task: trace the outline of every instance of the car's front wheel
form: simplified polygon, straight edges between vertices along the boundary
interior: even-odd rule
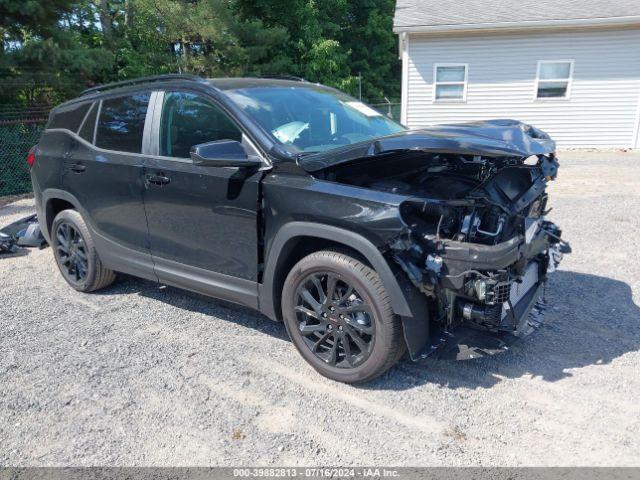
[[[368,381],[382,374],[394,364],[404,350],[401,322],[393,313],[390,299],[378,274],[363,262],[342,253],[331,251],[318,251],[302,259],[293,267],[285,281],[282,298],[283,317],[289,336],[300,353],[318,372],[327,377],[341,382],[352,383]]]

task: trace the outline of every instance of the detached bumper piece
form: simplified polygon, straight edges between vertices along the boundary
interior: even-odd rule
[[[0,255],[15,254],[19,253],[19,247],[24,247],[43,248],[48,245],[42,234],[40,228],[36,215],[35,214],[19,220],[0,229]]]
[[[17,253],[18,249],[15,239],[11,236],[0,231],[0,255],[14,254]]]

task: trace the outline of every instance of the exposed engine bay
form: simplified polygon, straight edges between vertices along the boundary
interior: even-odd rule
[[[563,254],[570,252],[570,247],[561,238],[561,230],[546,219],[548,197],[545,192],[546,184],[556,178],[559,165],[553,153],[525,157],[509,156],[500,157],[406,150],[389,152],[368,161],[336,166],[325,173],[331,180],[407,197],[400,205],[400,215],[407,228],[389,245],[388,254],[402,269],[419,290],[433,300],[430,317],[446,330],[462,324],[496,332],[509,332],[524,336],[530,329],[529,314],[540,298],[547,273],[555,269]]]
[[[552,156],[534,157],[532,165],[518,159],[488,159],[455,155],[436,154],[427,159],[423,155],[417,155],[420,167],[406,171],[408,158],[391,158],[385,164],[366,173],[366,177],[371,177],[371,171],[376,171],[384,178],[365,178],[351,174],[342,178],[337,173],[335,179],[342,183],[349,183],[391,193],[415,197],[401,204],[401,215],[413,233],[422,237],[434,236],[438,238],[493,245],[516,234],[523,226],[522,217],[538,218],[544,216],[547,199],[545,192],[546,182],[556,178],[559,162]],[[394,166],[402,162],[402,170],[397,173],[393,172]],[[358,165],[358,169],[365,165]]]

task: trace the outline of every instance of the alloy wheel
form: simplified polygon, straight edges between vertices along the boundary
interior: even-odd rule
[[[329,365],[338,368],[353,368],[363,363],[371,353],[375,338],[375,326],[373,308],[349,281],[337,273],[329,272],[317,272],[308,275],[300,282],[296,292],[295,308],[298,330],[305,344],[316,356]]]
[[[64,222],[59,224],[56,230],[56,237],[57,241],[56,252],[61,266],[64,272],[69,279],[77,283],[81,282],[86,277],[88,269],[88,260],[85,242],[83,238],[75,227],[69,223]]]

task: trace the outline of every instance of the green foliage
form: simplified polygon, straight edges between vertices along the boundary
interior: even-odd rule
[[[288,51],[293,63],[290,73],[305,77],[309,80],[330,84],[354,94],[358,94],[358,75],[362,77],[363,97],[370,99],[381,99],[385,96],[398,98],[400,67],[397,52],[397,39],[392,31],[392,20],[395,1],[389,0],[237,0],[236,7],[244,18],[261,18],[266,26],[283,27],[289,35]]]
[[[0,0],[0,29],[11,32],[15,34],[24,29],[38,28],[42,30],[47,30],[54,25],[61,14],[70,10],[73,0]]]
[[[105,82],[159,73],[188,72],[206,76],[289,74],[324,83],[358,94],[358,79],[361,74],[363,97],[371,100],[399,96],[399,65],[397,57],[397,40],[392,32],[393,0],[21,0],[0,0],[0,32],[4,40],[0,55],[0,101],[27,104],[57,102],[74,95],[83,88]]]

